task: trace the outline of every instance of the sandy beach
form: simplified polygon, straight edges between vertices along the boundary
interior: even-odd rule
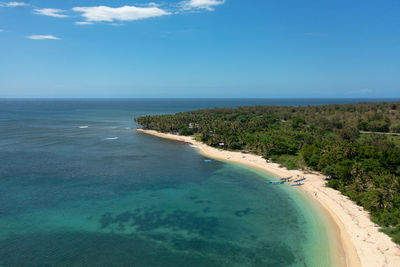
[[[139,132],[186,143],[191,144],[198,147],[201,153],[210,157],[242,164],[268,172],[278,177],[286,177],[290,176],[297,177],[297,175],[308,177],[305,184],[298,189],[312,199],[325,210],[337,227],[338,237],[344,253],[346,266],[356,266],[375,267],[386,266],[395,267],[400,266],[400,247],[391,241],[390,237],[379,231],[379,227],[371,221],[368,213],[364,209],[360,207],[336,190],[326,187],[321,174],[317,173],[305,173],[299,170],[288,170],[274,163],[269,163],[260,156],[251,154],[245,154],[238,152],[231,152],[211,147],[195,140],[191,137],[160,133],[155,131],[138,129]]]

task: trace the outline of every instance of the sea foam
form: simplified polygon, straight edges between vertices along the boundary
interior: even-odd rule
[[[112,137],[108,138],[104,138],[104,140],[117,140],[120,138],[118,137]]]

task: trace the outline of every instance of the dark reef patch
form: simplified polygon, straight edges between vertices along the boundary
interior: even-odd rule
[[[177,209],[172,212],[167,212],[163,210],[157,210],[153,208],[143,210],[137,209],[133,211],[126,211],[122,213],[116,214],[109,212],[102,215],[98,221],[102,229],[108,229],[114,231],[123,231],[129,228],[133,228],[139,232],[146,232],[158,229],[168,229],[174,231],[186,231],[190,234],[199,235],[205,237],[211,237],[215,235],[218,227],[219,227],[219,221],[216,217],[204,216],[199,216],[195,213]]]
[[[216,242],[198,238],[188,239],[175,236],[168,238],[164,234],[153,235],[155,234],[141,236],[135,235],[101,234],[91,233],[62,232],[58,233],[41,233],[26,235],[15,235],[0,241],[0,266],[79,266],[144,266],[148,267],[157,266],[183,266],[200,267],[205,266],[209,267],[220,266],[289,266],[296,262],[296,258],[289,249],[279,244],[271,244],[257,243],[256,247],[248,247],[244,245],[221,241]]]
[[[235,211],[234,214],[239,217],[246,216],[244,215],[249,215],[252,211],[252,209],[250,208],[246,208],[246,209]]]
[[[202,210],[204,213],[208,213],[211,209],[210,207],[207,207]]]

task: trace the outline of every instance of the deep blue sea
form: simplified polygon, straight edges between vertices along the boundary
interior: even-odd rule
[[[279,105],[299,105],[358,102],[354,99],[340,100],[303,99],[270,100],[208,99],[154,100],[0,100],[0,266],[255,266],[329,266],[331,262],[332,238],[323,219],[307,201],[293,188],[269,185],[267,181],[276,179],[270,175],[237,165],[214,160],[206,164],[203,156],[186,144],[137,133],[133,120],[134,116],[171,113],[209,107],[270,104]]]

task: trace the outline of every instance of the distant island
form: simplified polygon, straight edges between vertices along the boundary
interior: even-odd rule
[[[152,130],[162,133],[169,133],[179,136],[192,136],[195,140],[212,147],[229,151],[241,151],[243,155],[249,153],[261,156],[266,160],[278,163],[290,170],[317,171],[326,177],[328,187],[338,190],[369,212],[373,221],[380,226],[382,231],[390,236],[395,243],[400,244],[400,101],[391,103],[370,103],[306,106],[251,106],[232,108],[219,108],[199,110],[179,113],[172,115],[142,116],[134,120],[145,130]]]

